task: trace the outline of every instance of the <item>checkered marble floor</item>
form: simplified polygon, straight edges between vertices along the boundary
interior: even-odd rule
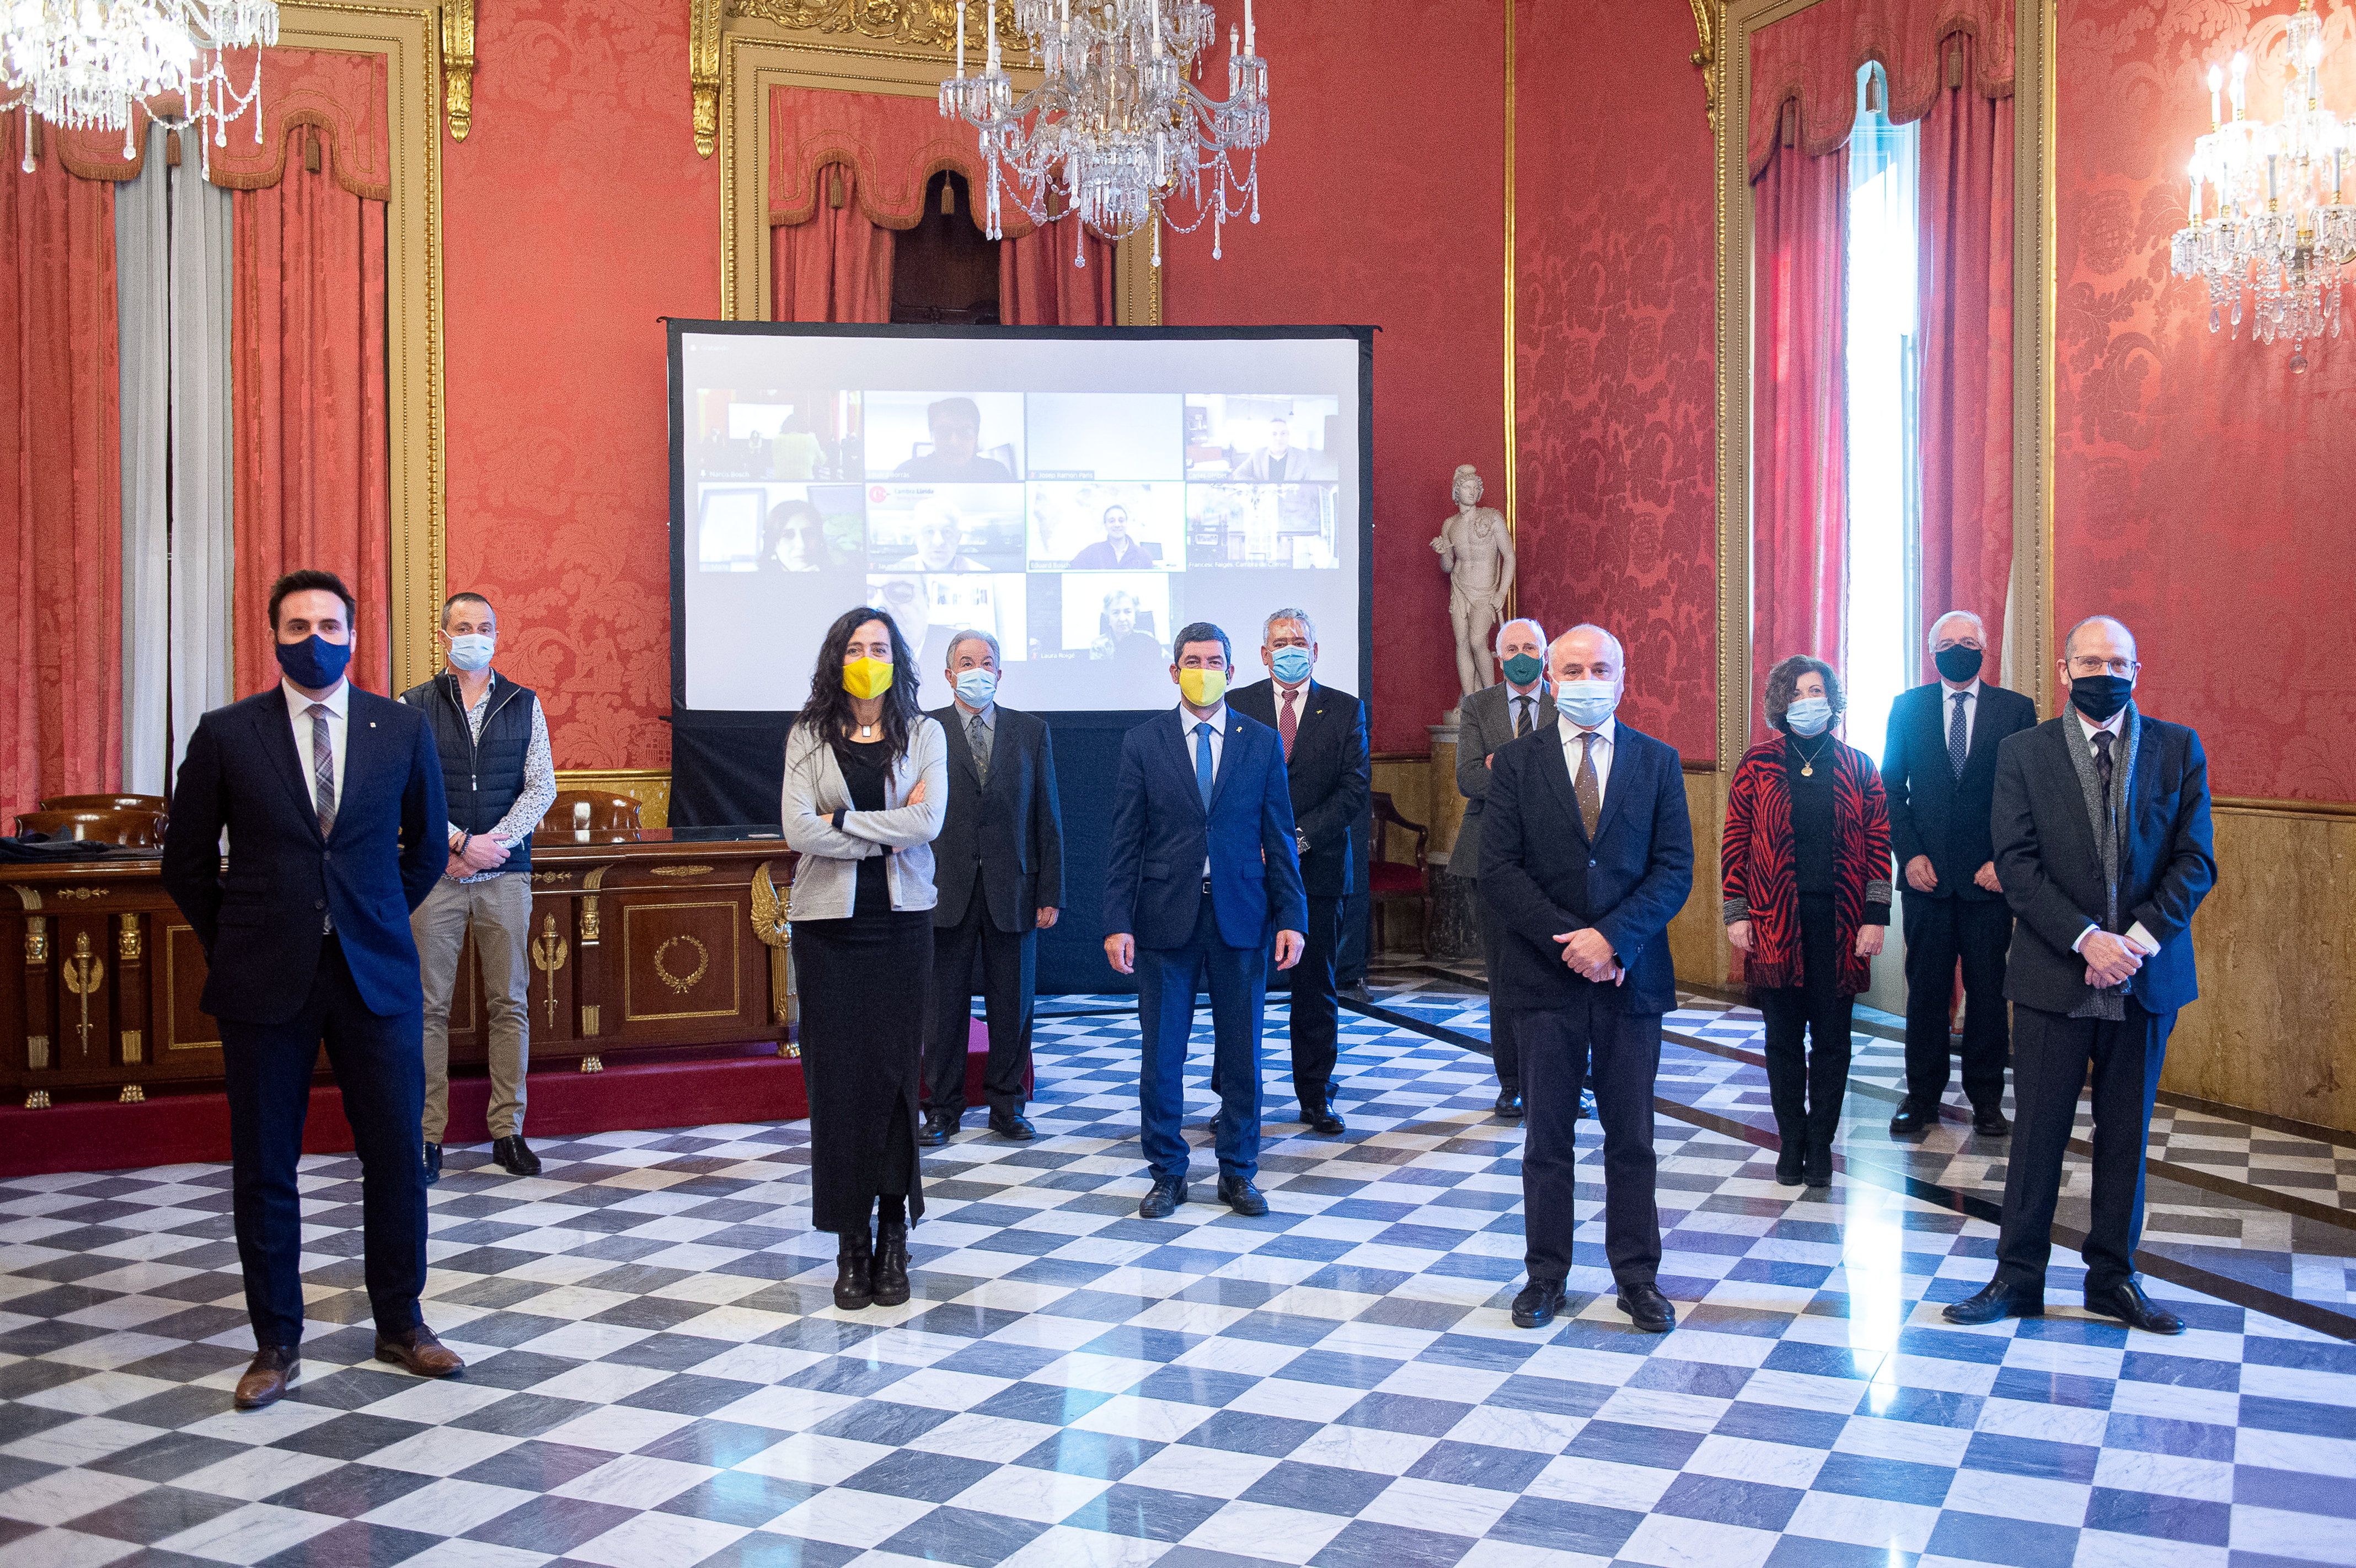
[[[1548,1332],[1515,1331],[1504,1309],[1519,1281],[1519,1129],[1491,1120],[1488,1064],[1455,1044],[1362,1015],[1344,1017],[1345,1139],[1297,1137],[1281,1069],[1284,1006],[1273,1004],[1264,1220],[1195,1202],[1166,1222],[1138,1221],[1134,1017],[1066,1004],[1040,1026],[1035,1144],[1005,1144],[976,1130],[926,1157],[929,1216],[914,1232],[916,1297],[903,1308],[843,1314],[830,1305],[832,1239],[809,1231],[807,1127],[747,1124],[546,1141],[542,1177],[519,1181],[457,1148],[434,1197],[429,1319],[470,1361],[464,1380],[433,1384],[374,1365],[359,1281],[358,1170],[348,1156],[305,1159],[309,1335],[301,1383],[282,1405],[237,1415],[226,1394],[249,1351],[220,1166],[0,1183],[0,1562],[59,1568],[78,1563],[763,1564],[1569,1565],[2134,1564],[2140,1568],[2356,1561],[2356,1346],[2229,1302],[2155,1283],[2192,1326],[2180,1339],[2143,1338],[2077,1312],[2057,1280],[2053,1316],[1964,1331],[1937,1316],[1990,1272],[1991,1226],[1880,1172],[1846,1173],[1823,1195],[1782,1189],[1738,1117],[1684,1107],[1728,1084],[1675,1065],[1657,1126],[1673,1335],[1638,1335],[1614,1311],[1591,1219],[1568,1316]],[[1205,1142],[1207,1037],[1190,1081],[1190,1135]],[[1584,1206],[1601,1192],[1592,1128],[1581,1137]],[[1477,998],[1405,999],[1419,1011],[1477,1011]]]

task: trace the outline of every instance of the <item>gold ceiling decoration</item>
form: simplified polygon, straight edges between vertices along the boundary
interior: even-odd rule
[[[788,28],[832,33],[855,32],[866,38],[895,43],[934,46],[947,52],[954,48],[957,31],[957,0],[725,0],[729,16],[759,18]],[[1012,0],[995,0],[1001,27],[1012,33],[1014,27]]]
[[[1689,0],[1697,30],[1699,47],[1689,58],[1692,64],[1703,73],[1707,121],[1713,130],[1716,124],[1716,74],[1715,70],[1717,26],[1712,8],[1718,0]]]
[[[723,0],[691,0],[690,63],[694,145],[699,156],[708,157],[713,154],[718,132]]]
[[[471,87],[475,70],[476,0],[444,0],[441,11],[444,104],[451,139],[461,142],[466,139],[471,124]]]

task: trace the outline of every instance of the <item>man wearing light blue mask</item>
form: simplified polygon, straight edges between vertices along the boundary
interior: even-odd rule
[[[412,918],[425,993],[423,1155],[428,1184],[439,1179],[447,1122],[449,1019],[466,935],[473,932],[483,983],[491,1090],[487,1116],[494,1162],[513,1176],[537,1176],[541,1165],[522,1136],[530,1020],[530,836],[555,800],[557,789],[549,731],[537,695],[491,668],[498,630],[493,606],[478,593],[459,593],[444,605],[440,633],[446,670],[402,694],[402,701],[425,713],[440,753],[449,808],[449,855],[445,875]]]
[[[1006,1140],[1027,1141],[1036,1135],[1025,1114],[1031,1076],[1037,933],[1055,925],[1063,899],[1062,835],[1052,747],[1044,722],[997,702],[1002,671],[1000,642],[988,631],[967,628],[950,636],[945,670],[955,701],[931,713],[947,736],[950,785],[944,823],[935,842],[935,970],[937,1008],[926,1046],[923,1147],[939,1147],[959,1130],[966,1104],[972,977],[979,956],[989,1046],[982,1076],[991,1131]]]

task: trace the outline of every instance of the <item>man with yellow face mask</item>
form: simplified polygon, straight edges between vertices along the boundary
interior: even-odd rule
[[[1269,950],[1281,971],[1300,959],[1307,915],[1283,751],[1276,730],[1234,712],[1225,699],[1232,651],[1227,635],[1215,624],[1198,621],[1177,632],[1170,674],[1183,699],[1177,708],[1130,731],[1125,737],[1114,798],[1105,906],[1106,953],[1115,971],[1138,976],[1142,1032],[1140,1083],[1142,1142],[1152,1184],[1138,1212],[1146,1219],[1167,1218],[1185,1200],[1189,1148],[1180,1129],[1184,1064],[1197,990],[1208,986],[1214,1013],[1215,1080],[1222,1103],[1215,1127],[1220,1199],[1246,1217],[1265,1215],[1268,1204],[1255,1185],[1260,1127],[1259,1050]]]

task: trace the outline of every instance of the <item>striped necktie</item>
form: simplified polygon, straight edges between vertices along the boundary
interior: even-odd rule
[[[323,839],[332,835],[337,806],[332,746],[328,724],[329,708],[323,703],[314,703],[310,708],[313,773],[316,812]]]

